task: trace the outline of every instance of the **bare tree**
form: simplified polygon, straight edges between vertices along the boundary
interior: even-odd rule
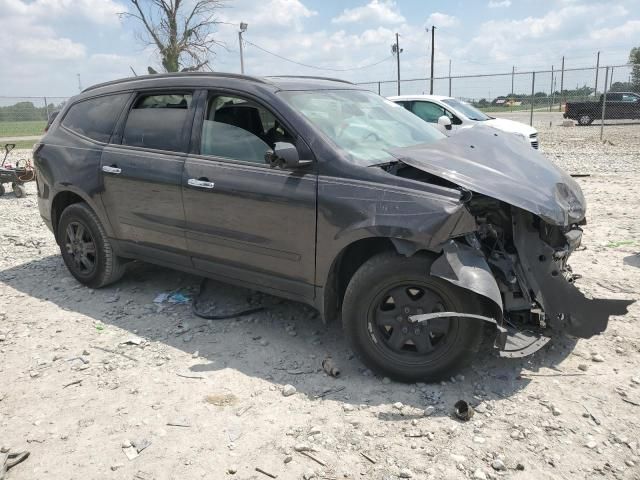
[[[121,13],[121,17],[134,19],[141,23],[144,28],[145,33],[141,38],[145,43],[155,46],[159,52],[163,68],[166,72],[189,71],[197,71],[209,65],[209,56],[215,55],[214,48],[224,44],[214,39],[213,35],[218,22],[215,15],[217,10],[223,6],[226,0],[199,0],[195,1],[181,0],[129,0],[134,8],[132,12]],[[149,66],[149,73],[156,72]]]

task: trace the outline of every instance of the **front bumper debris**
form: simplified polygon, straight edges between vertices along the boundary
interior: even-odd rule
[[[545,313],[548,325],[553,331],[561,331],[580,338],[587,338],[605,331],[610,315],[625,315],[633,300],[599,299],[588,299],[573,283],[568,281],[565,275],[566,257],[570,251],[564,255],[540,238],[540,231],[533,226],[533,216],[527,212],[519,211],[513,213],[514,227],[513,225],[514,242],[523,268],[522,270],[529,288],[534,294],[535,299]],[[572,238],[566,239],[571,244]]]
[[[409,321],[415,323],[427,322],[434,319],[455,317],[460,318],[466,318],[484,321],[494,324],[497,329],[497,335],[494,343],[494,347],[499,350],[499,356],[507,358],[517,358],[529,355],[539,350],[550,341],[550,338],[538,333],[530,331],[522,331],[509,327],[505,327],[501,325],[493,318],[481,315],[456,312],[433,312],[433,313],[414,315],[409,317]]]

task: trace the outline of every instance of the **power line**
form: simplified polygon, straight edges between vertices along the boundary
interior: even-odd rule
[[[380,64],[392,58],[392,56],[388,56],[374,63],[369,64],[357,67],[347,68],[343,69],[327,67],[320,67],[299,62],[285,57],[276,53],[270,51],[243,38],[243,42],[256,48],[266,53],[291,63],[305,67],[323,71],[345,72],[350,71],[359,70],[369,68]]]

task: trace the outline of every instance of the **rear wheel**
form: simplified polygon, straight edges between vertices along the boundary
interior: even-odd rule
[[[6,191],[4,185],[0,184],[0,196],[3,196],[4,195]]]
[[[109,239],[96,214],[84,203],[76,203],[67,207],[61,215],[57,230],[58,242],[64,262],[72,275],[80,282],[92,288],[100,288],[116,281],[123,275],[125,267],[123,261],[115,255]]]
[[[384,253],[376,256],[364,263],[352,278],[346,291],[343,306],[343,317],[345,332],[354,350],[367,366],[376,371],[402,381],[433,381],[448,377],[467,362],[477,350],[481,340],[483,326],[481,321],[454,317],[436,319],[418,324],[409,321],[410,315],[448,311],[471,313],[482,313],[482,308],[474,295],[443,280],[428,275],[432,261],[430,257],[419,255],[409,258],[389,253]]]
[[[592,123],[594,119],[593,118],[590,114],[586,113],[581,113],[578,117],[578,121],[579,125],[585,126],[590,124]]]

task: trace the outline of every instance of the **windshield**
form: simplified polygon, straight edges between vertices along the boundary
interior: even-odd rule
[[[471,120],[480,121],[484,121],[489,120],[493,117],[488,116],[476,108],[469,104],[455,99],[444,99],[443,102],[452,107],[459,112],[463,113],[465,116]]]
[[[400,147],[404,147],[433,142],[446,137],[436,129],[418,119],[404,108],[372,92],[357,90],[323,90],[321,91],[284,91],[280,93],[290,104],[332,140],[353,162],[366,166],[388,162],[395,158],[387,150]]]

